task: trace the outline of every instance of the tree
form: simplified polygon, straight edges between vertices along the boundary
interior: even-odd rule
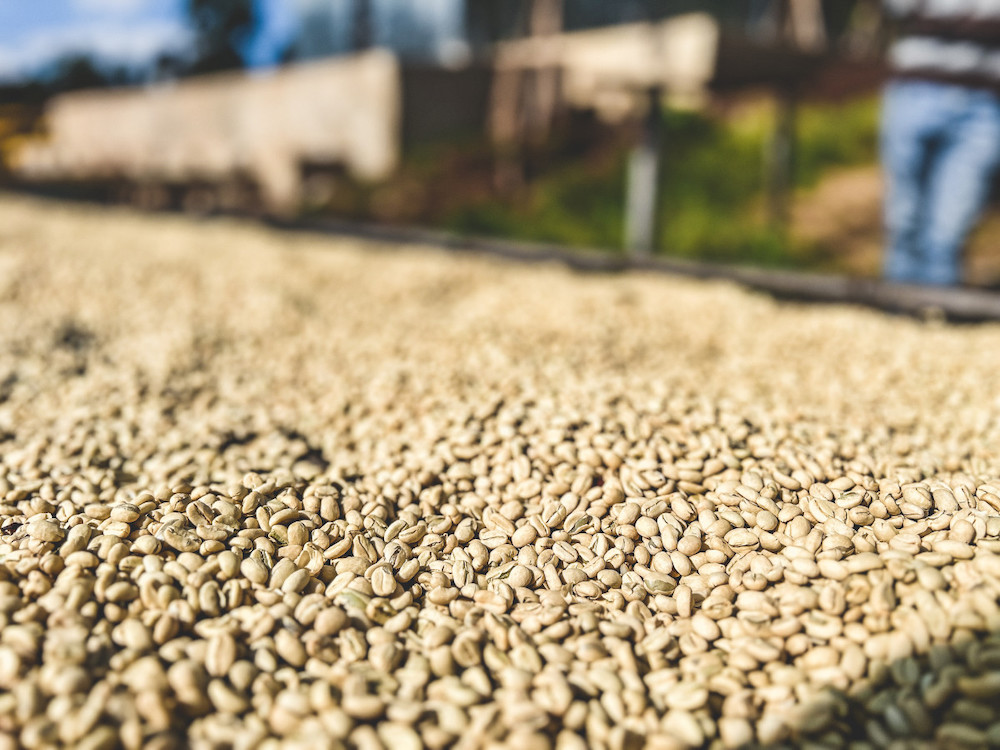
[[[157,56],[152,66],[150,73],[151,80],[156,81],[164,81],[173,80],[182,77],[191,64],[179,55],[170,51],[164,51]]]
[[[244,67],[243,50],[257,24],[257,18],[254,0],[187,0],[187,11],[196,35],[196,58],[190,69],[190,73],[203,73]]]
[[[372,46],[373,40],[373,10],[371,0],[355,0],[352,13],[352,38],[351,42],[353,50],[365,50]]]
[[[108,77],[97,65],[93,58],[82,53],[72,53],[59,58],[54,64],[46,77],[49,90],[59,92],[92,88],[100,88],[109,85]]]
[[[464,11],[466,34],[475,51],[480,52],[499,40],[522,35],[524,30],[525,3],[521,0],[465,0]]]

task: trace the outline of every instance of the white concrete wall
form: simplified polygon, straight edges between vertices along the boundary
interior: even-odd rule
[[[400,77],[397,62],[390,53],[375,51],[346,58],[291,66],[265,74],[226,73],[135,91],[80,92],[57,97],[46,112],[48,139],[25,147],[15,158],[15,169],[24,177],[38,179],[121,177],[137,179],[188,181],[193,180],[221,181],[239,171],[256,179],[269,206],[280,210],[293,206],[300,196],[299,163],[305,160],[341,163],[361,180],[384,180],[398,166],[401,146]]]
[[[719,34],[718,24],[709,14],[693,13],[650,24],[629,24],[507,42],[498,45],[496,61],[499,70],[559,69],[562,80],[562,96],[565,103],[573,107],[595,110],[607,120],[616,121],[632,115],[636,106],[644,106],[644,91],[651,86],[661,86],[668,95],[678,99],[692,101],[704,96],[705,89],[714,72]]]

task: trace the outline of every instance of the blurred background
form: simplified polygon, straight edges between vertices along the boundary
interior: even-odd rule
[[[228,213],[383,224],[628,252],[875,276],[881,266],[881,181],[877,160],[878,100],[889,28],[877,0],[738,0],[690,2],[679,0],[224,0],[39,0],[0,4],[0,185],[9,189],[198,214]],[[1000,255],[992,252],[1000,225],[993,211],[973,240],[968,262],[970,280],[986,285],[1000,280]]]

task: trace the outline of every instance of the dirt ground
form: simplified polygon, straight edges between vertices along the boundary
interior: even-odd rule
[[[880,274],[883,239],[881,213],[883,186],[881,170],[877,165],[842,170],[826,177],[813,189],[796,196],[792,214],[792,236],[802,241],[815,244],[826,249],[833,267],[846,273],[868,277]],[[994,286],[1000,283],[1000,208],[994,202],[971,238],[966,257],[966,283],[978,286]]]

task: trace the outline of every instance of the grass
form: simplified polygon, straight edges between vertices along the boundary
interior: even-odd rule
[[[661,173],[659,246],[664,253],[675,256],[725,262],[745,262],[773,266],[821,264],[818,249],[795,243],[767,224],[764,214],[763,158],[771,127],[770,108],[755,106],[738,117],[711,117],[704,114],[669,110],[665,114],[663,165]],[[621,248],[627,151],[624,147],[597,163],[575,162],[553,168],[530,182],[523,199],[513,204],[490,198],[456,210],[444,220],[447,227],[458,232],[617,250]],[[876,157],[877,101],[873,98],[840,105],[802,105],[797,112],[794,184],[798,190],[814,185],[829,169],[873,161]]]

